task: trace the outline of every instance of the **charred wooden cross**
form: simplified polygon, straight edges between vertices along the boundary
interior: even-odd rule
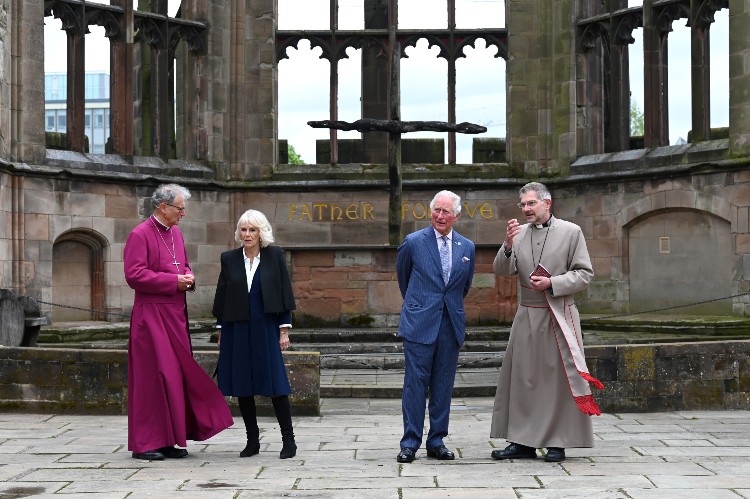
[[[390,81],[388,98],[391,120],[365,118],[357,120],[351,123],[343,121],[328,120],[320,121],[308,121],[308,125],[314,128],[328,128],[344,130],[356,130],[362,133],[371,132],[389,132],[388,163],[390,192],[389,199],[389,244],[397,247],[401,240],[401,201],[402,187],[401,164],[401,134],[411,132],[424,131],[453,132],[473,134],[483,133],[487,131],[486,127],[465,122],[458,124],[434,121],[400,121],[400,71],[401,45],[395,41],[395,23],[390,27],[389,38],[389,46],[393,48],[390,53],[389,64]]]
[[[396,246],[401,242],[401,196],[402,190],[401,167],[401,135],[404,133],[422,131],[453,132],[471,134],[477,134],[487,132],[487,127],[466,122],[457,124],[435,121],[407,121],[364,118],[353,122],[325,120],[321,121],[307,121],[308,125],[314,128],[331,128],[348,131],[355,130],[363,133],[368,132],[389,132],[388,166],[390,190],[389,205],[389,245]]]
[[[394,134],[399,134],[411,132],[427,131],[444,132],[453,132],[471,134],[477,134],[487,132],[487,127],[466,122],[455,124],[437,121],[409,121],[387,120],[364,118],[353,122],[324,120],[322,121],[310,121],[306,124],[314,128],[332,128],[347,131],[355,130],[361,132],[379,131]]]

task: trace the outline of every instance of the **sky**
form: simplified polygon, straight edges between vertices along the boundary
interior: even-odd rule
[[[287,49],[288,58],[279,63],[279,138],[287,139],[307,163],[315,162],[315,140],[329,138],[328,129],[311,129],[306,121],[329,119],[329,66],[327,61],[319,58],[321,49],[310,50],[309,42],[301,41],[296,49]],[[482,137],[505,137],[505,60],[494,57],[498,49],[479,43],[465,51],[466,57],[457,61],[457,122],[467,121],[485,126],[489,129]],[[447,121],[447,62],[437,57],[438,47],[428,48],[426,40],[421,40],[415,48],[407,48],[401,63],[401,120]],[[683,19],[674,22],[669,37],[669,94],[670,144],[686,138],[691,125],[690,104],[690,32]],[[728,126],[728,11],[724,9],[717,13],[711,31],[711,127]],[[279,0],[279,29],[327,29],[329,20],[329,0]],[[339,120],[352,121],[360,118],[360,59],[358,50],[348,49],[349,58],[339,61]],[[458,28],[504,27],[504,0],[456,0],[456,22]],[[404,29],[437,28],[447,26],[446,0],[429,0],[432,8],[424,9],[425,0],[399,0],[399,27]],[[57,19],[45,18],[45,72],[65,72],[65,36]],[[93,26],[86,38],[86,71],[109,71],[108,43],[101,27]],[[634,32],[635,43],[630,45],[631,97],[643,111],[643,61],[642,28]],[[363,0],[339,0],[339,29],[363,29]],[[471,163],[471,135],[457,134],[457,162]],[[406,133],[405,138],[439,137],[446,139],[446,161],[447,157],[447,134],[432,132]],[[168,14],[175,15],[181,0],[169,0]],[[359,132],[340,132],[338,138],[359,138]],[[629,6],[642,5],[641,0],[630,0]]]

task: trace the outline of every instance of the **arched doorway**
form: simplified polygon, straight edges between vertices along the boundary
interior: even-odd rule
[[[53,266],[52,289],[53,302],[65,307],[54,307],[52,317],[55,322],[99,320],[105,320],[104,308],[105,303],[104,266],[103,250],[105,241],[98,233],[78,229],[63,233],[55,242],[53,248]]]
[[[630,312],[639,312],[679,306],[730,296],[732,289],[732,243],[730,222],[705,211],[683,209],[655,212],[636,219],[628,228],[628,258],[630,289]],[[732,315],[732,300],[720,300],[658,312],[662,313]]]

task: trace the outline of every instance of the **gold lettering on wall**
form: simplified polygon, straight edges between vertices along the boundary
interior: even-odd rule
[[[374,212],[374,207],[371,203],[363,202],[354,202],[346,204],[332,203],[315,203],[289,204],[289,221],[311,221],[318,222],[341,221],[365,221],[369,219],[376,220]]]
[[[353,202],[344,204],[336,203],[328,203],[312,202],[296,204],[289,203],[289,221],[329,222],[353,222],[370,220],[377,221],[374,211],[375,206],[367,202]],[[491,202],[464,202],[462,209],[462,216],[470,219],[491,220],[495,219],[495,208]],[[402,220],[410,219],[417,220],[430,220],[430,210],[428,202],[403,202],[401,208]]]

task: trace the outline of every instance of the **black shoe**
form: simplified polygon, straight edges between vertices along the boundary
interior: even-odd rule
[[[440,445],[427,449],[427,456],[433,458],[440,460],[454,460],[455,456],[453,452],[449,450],[443,445]]]
[[[566,457],[564,448],[554,447],[549,447],[545,456],[545,462],[560,462],[565,461]]]
[[[241,451],[240,456],[241,458],[248,457],[259,454],[260,447],[259,440],[252,441],[248,440],[245,448]]]
[[[504,449],[497,449],[492,451],[491,456],[492,458],[497,460],[510,459],[535,459],[537,456],[534,448],[519,444],[512,443]]]
[[[132,458],[152,461],[153,460],[165,460],[165,455],[159,450],[151,450],[146,452],[138,453],[132,453]]]
[[[172,447],[164,447],[157,450],[165,457],[171,459],[178,458],[182,458],[187,457],[188,453],[187,449]]]
[[[286,459],[291,458],[296,456],[297,447],[293,436],[291,437],[282,437],[283,444],[282,448],[280,452],[280,459]]]
[[[416,450],[408,447],[403,447],[400,451],[397,457],[397,461],[400,463],[410,463],[414,461],[416,457]]]

